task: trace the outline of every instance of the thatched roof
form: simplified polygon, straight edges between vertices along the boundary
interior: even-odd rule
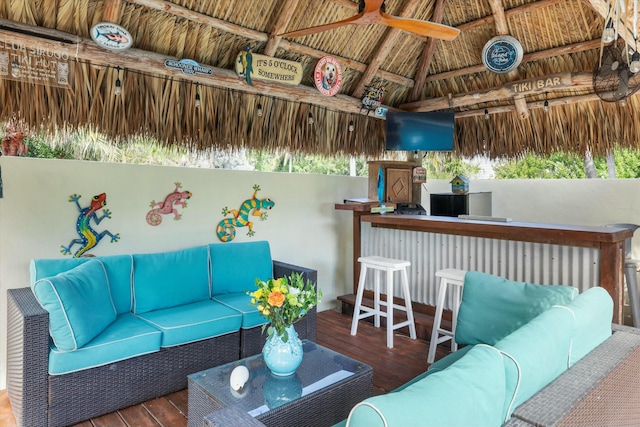
[[[427,111],[453,107],[456,113],[456,151],[462,154],[514,155],[527,150],[543,153],[561,150],[602,153],[619,143],[625,146],[638,146],[640,101],[634,94],[621,103],[601,101],[594,93],[591,75],[600,58],[601,37],[609,4],[604,0],[385,0],[387,14],[438,22],[462,30],[453,41],[433,39],[379,25],[352,25],[301,37],[276,37],[280,33],[349,18],[358,12],[358,0],[8,0],[0,4],[0,121],[18,115],[32,127],[42,124],[95,125],[102,131],[118,138],[143,131],[171,144],[186,144],[197,148],[222,147],[278,148],[307,153],[380,155],[384,148],[384,121],[360,109],[364,88],[380,83],[386,90],[382,103],[391,109]],[[238,53],[249,44],[255,53],[302,63],[302,82],[295,86],[255,79],[251,87],[233,72]],[[60,86],[2,74],[2,52],[12,61],[60,60],[68,65],[68,84]],[[513,36],[523,45],[523,61],[514,71],[499,74],[487,70],[480,59],[484,44],[494,36],[507,34]],[[343,68],[343,84],[338,95],[330,97],[320,94],[313,84],[313,71],[318,60],[327,54],[337,58]],[[90,38],[91,27],[100,22],[114,22],[127,29],[133,37],[132,49],[124,51],[107,51]],[[211,75],[189,75],[163,66],[166,58],[188,58],[213,69]],[[511,82],[532,82],[533,89],[515,95]],[[564,84],[540,88],[536,82],[550,78],[559,77]],[[114,95],[116,78],[121,80],[122,96]],[[195,108],[195,95],[200,95],[201,107]],[[315,124],[307,124],[310,111]],[[634,43],[626,31],[622,36]],[[264,114],[256,114],[259,104]]]

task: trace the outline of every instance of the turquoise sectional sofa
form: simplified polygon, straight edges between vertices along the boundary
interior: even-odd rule
[[[250,303],[246,290],[255,290],[255,280],[288,275],[296,270],[316,284],[317,271],[272,260],[268,241],[257,242],[213,244],[162,253],[121,255],[90,258],[43,259],[33,260],[30,266],[31,282],[29,288],[8,290],[9,310],[7,381],[8,394],[19,426],[59,426],[71,424],[185,388],[186,375],[259,352],[264,341],[260,328],[266,321]],[[296,325],[300,337],[315,340],[315,309]]]
[[[508,422],[517,408],[562,374],[612,335],[613,301],[603,288],[592,288],[578,295],[577,289],[567,286],[545,286],[508,280],[479,272],[467,272],[457,324],[455,341],[464,347],[431,365],[428,371],[391,393],[370,398],[358,404],[341,425],[350,427],[409,426],[465,427],[476,426],[498,427]]]

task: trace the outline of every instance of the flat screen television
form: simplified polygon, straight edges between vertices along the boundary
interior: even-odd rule
[[[386,115],[386,150],[393,151],[452,151],[454,140],[454,111],[424,112],[396,112],[388,111]]]

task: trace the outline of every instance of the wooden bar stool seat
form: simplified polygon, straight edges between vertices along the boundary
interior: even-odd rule
[[[351,335],[356,335],[359,320],[365,318],[374,316],[374,326],[380,328],[380,317],[387,317],[387,347],[393,348],[393,331],[408,325],[411,339],[416,339],[416,333],[408,282],[407,268],[411,265],[409,261],[399,260],[376,256],[358,257],[361,264],[361,269],[351,329]],[[362,306],[362,301],[366,276],[369,269],[374,270],[374,308]],[[393,280],[395,271],[401,272],[401,285],[405,302],[404,306],[393,303]],[[380,301],[380,277],[382,272],[386,272],[386,289],[387,301]],[[394,324],[393,309],[406,311],[407,320]],[[386,306],[386,312],[382,310],[380,306]]]

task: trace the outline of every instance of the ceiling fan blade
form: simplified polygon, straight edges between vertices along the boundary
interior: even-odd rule
[[[450,41],[454,40],[460,32],[460,30],[456,28],[428,21],[423,21],[414,19],[397,17],[389,15],[385,13],[381,13],[381,18],[378,23],[386,25],[423,36],[435,38]]]
[[[278,34],[275,36],[280,37],[298,37],[326,31],[346,25],[351,24],[355,24],[359,23],[358,20],[364,16],[364,13],[360,13],[349,18],[343,20],[321,25],[302,29],[284,33]]]

